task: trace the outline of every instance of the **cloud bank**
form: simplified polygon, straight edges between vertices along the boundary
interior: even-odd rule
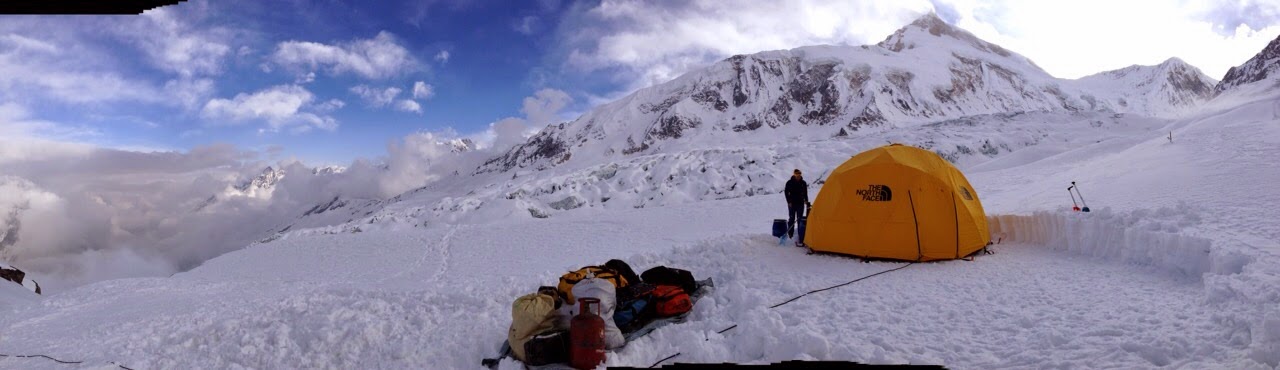
[[[467,138],[484,141],[483,145],[465,144],[463,136],[452,130],[414,133],[388,143],[383,157],[355,160],[341,173],[322,172],[293,159],[271,162],[264,159],[277,155],[280,148],[267,148],[264,152],[245,150],[226,144],[203,146],[183,152],[143,152],[105,148],[76,141],[78,134],[49,129],[68,126],[36,119],[20,105],[11,103],[0,104],[0,259],[26,270],[51,291],[114,278],[168,275],[192,268],[213,257],[245,247],[290,225],[309,209],[334,199],[386,199],[450,176],[470,173],[483,161],[522,141],[543,126],[558,121],[572,99],[563,91],[547,89],[523,100],[523,117],[506,118]],[[216,99],[204,108],[204,114],[235,124],[253,120],[276,121],[281,129],[309,126],[307,118],[345,105],[337,99],[318,103],[302,86],[282,85],[228,99]],[[269,165],[285,174],[270,190],[245,186]],[[458,151],[461,145],[473,150]]]

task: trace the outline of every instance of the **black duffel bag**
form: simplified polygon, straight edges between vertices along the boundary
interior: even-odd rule
[[[672,268],[664,266],[658,266],[645,271],[640,276],[645,283],[657,285],[670,285],[677,286],[684,290],[687,294],[693,294],[697,288],[696,281],[691,272],[682,269]]]

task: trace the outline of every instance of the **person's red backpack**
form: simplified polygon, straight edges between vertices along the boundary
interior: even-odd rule
[[[675,316],[689,312],[693,306],[692,301],[688,294],[678,286],[664,285],[657,285],[650,294],[652,304],[654,308],[654,313],[660,317],[668,317]]]

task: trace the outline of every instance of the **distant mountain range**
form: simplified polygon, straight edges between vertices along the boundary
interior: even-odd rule
[[[997,45],[982,40],[929,14],[906,26],[874,46],[812,46],[734,56],[661,85],[649,87],[595,109],[570,122],[548,126],[526,142],[486,162],[476,172],[497,172],[520,168],[546,169],[572,160],[593,161],[656,153],[672,149],[695,147],[681,142],[752,136],[821,138],[851,135],[868,127],[913,125],[975,115],[1026,112],[1112,112],[1168,117],[1186,113],[1214,96],[1215,81],[1176,57],[1156,66],[1134,66],[1070,81],[1051,76],[1029,59]]]
[[[668,82],[643,89],[596,108],[571,121],[550,125],[520,144],[484,161],[473,172],[441,178],[419,189],[386,200],[327,198],[281,230],[325,226],[366,217],[378,219],[450,217],[506,203],[537,218],[585,206],[640,207],[700,199],[720,199],[772,193],[796,162],[824,164],[843,156],[848,140],[895,129],[919,127],[918,144],[955,161],[975,156],[988,158],[1037,144],[1048,135],[1042,126],[1018,127],[1029,120],[1038,124],[1066,124],[1083,120],[1093,127],[1122,124],[1130,117],[1168,120],[1197,113],[1202,107],[1243,86],[1265,89],[1275,88],[1280,59],[1280,38],[1240,67],[1232,68],[1220,83],[1176,57],[1154,66],[1132,66],[1072,80],[1054,78],[1024,56],[984,40],[929,13],[895,32],[879,44],[860,46],[814,46],[733,56]],[[243,195],[272,187],[283,175],[270,168],[235,189]],[[449,143],[457,154],[475,150],[474,143],[457,139]],[[958,127],[992,126],[979,133],[958,131]],[[813,157],[814,147],[825,154]]]

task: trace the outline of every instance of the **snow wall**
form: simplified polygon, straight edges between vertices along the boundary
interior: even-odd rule
[[[1076,254],[1146,266],[1200,281],[1204,284],[1206,302],[1219,308],[1212,318],[1227,328],[1223,338],[1228,342],[1248,349],[1249,357],[1265,367],[1280,367],[1280,265],[1267,262],[1271,256],[1233,243],[1228,239],[1223,245],[1213,245],[1209,239],[1179,233],[1179,221],[1169,222],[1169,218],[1196,218],[1193,211],[1166,209],[1119,214],[1106,209],[1088,213],[1039,211],[1029,215],[1003,215],[987,216],[993,241],[1000,240],[1042,245]]]
[[[1211,260],[1211,243],[1209,239],[1156,230],[1148,230],[1134,220],[1114,214],[1107,210],[1088,213],[1039,211],[1029,216],[1015,215],[988,216],[988,223],[993,241],[1001,240],[1043,245],[1083,255],[1152,267],[1199,280],[1203,274],[1210,272]]]

